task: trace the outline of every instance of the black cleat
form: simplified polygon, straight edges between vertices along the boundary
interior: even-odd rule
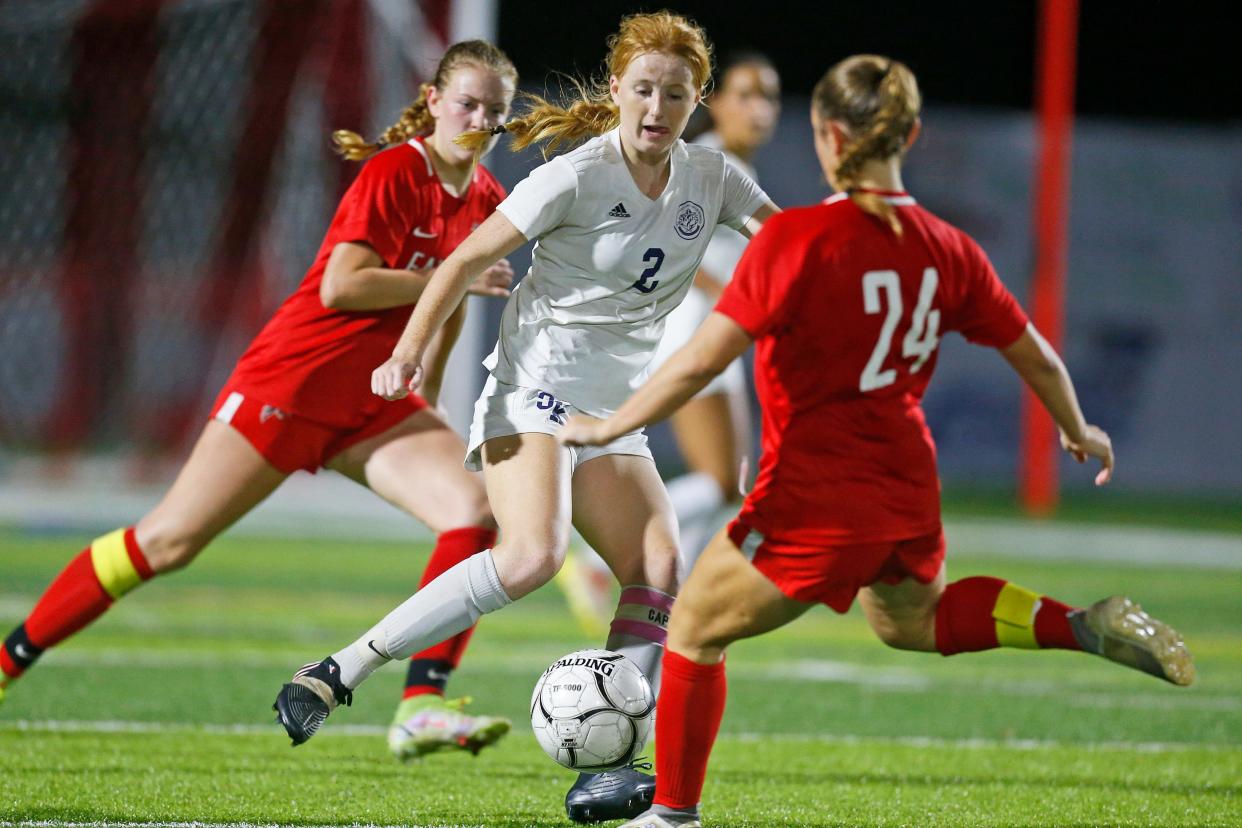
[[[294,746],[304,743],[316,733],[332,710],[342,703],[349,707],[352,703],[352,691],[341,684],[339,666],[331,657],[321,662],[307,664],[296,673],[290,682],[283,685],[272,708],[277,712],[276,721],[284,727]]]
[[[574,822],[588,823],[637,817],[651,806],[657,782],[654,776],[639,772],[638,767],[648,771],[653,766],[648,762],[636,761],[618,769],[598,774],[581,774],[566,795],[565,804],[567,816]]]

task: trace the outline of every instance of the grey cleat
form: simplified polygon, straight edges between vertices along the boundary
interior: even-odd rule
[[[1194,662],[1180,634],[1170,626],[1150,616],[1137,604],[1124,596],[1112,596],[1096,603],[1088,608],[1070,613],[1069,620],[1075,637],[1085,651],[1096,654],[1123,665],[1142,671],[1180,686],[1190,686],[1197,676]]]
[[[635,768],[651,769],[651,763],[639,760],[611,771],[595,774],[582,773],[567,794],[565,800],[566,813],[570,820],[583,823],[632,818],[646,811],[651,805],[657,781],[654,776],[642,773]]]

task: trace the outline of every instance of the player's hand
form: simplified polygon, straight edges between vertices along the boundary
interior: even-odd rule
[[[419,360],[409,360],[395,354],[373,371],[371,382],[371,390],[375,394],[391,401],[405,398],[408,394],[417,389],[422,379],[422,368]]]
[[[562,445],[573,446],[586,446],[603,445],[611,441],[605,430],[605,421],[586,415],[574,415],[568,421],[557,433],[557,439]]]
[[[1070,440],[1065,433],[1061,432],[1061,442],[1063,449],[1073,456],[1079,463],[1084,463],[1090,456],[1099,459],[1103,468],[1095,476],[1095,485],[1100,486],[1107,484],[1111,479],[1114,466],[1114,455],[1109,436],[1105,431],[1094,425],[1087,425],[1082,438],[1077,441]]]
[[[507,297],[515,274],[508,260],[502,258],[485,270],[471,282],[466,292],[473,295]]]

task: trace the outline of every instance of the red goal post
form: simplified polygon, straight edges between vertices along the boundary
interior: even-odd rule
[[[1034,262],[1029,303],[1032,322],[1054,348],[1061,349],[1063,338],[1071,158],[1078,17],[1078,0],[1040,0],[1036,68],[1037,150],[1033,177],[1034,191],[1033,228]],[[1058,501],[1058,438],[1056,426],[1030,389],[1024,389],[1022,408],[1022,439],[1019,469],[1019,493],[1026,512],[1043,517],[1055,511]]]

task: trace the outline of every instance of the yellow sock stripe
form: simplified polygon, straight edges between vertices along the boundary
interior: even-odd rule
[[[999,594],[992,614],[995,624],[998,643],[1003,647],[1039,649],[1034,632],[1034,619],[1039,603],[1039,596],[1035,593],[1007,582]]]
[[[124,541],[125,529],[119,529],[91,542],[91,558],[96,576],[106,592],[114,599],[118,599],[141,582],[141,578],[130,559]]]

